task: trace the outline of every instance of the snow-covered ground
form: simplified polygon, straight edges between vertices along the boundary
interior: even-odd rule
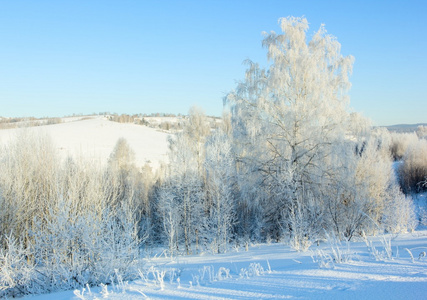
[[[133,124],[112,122],[103,117],[94,117],[89,119],[63,118],[62,123],[56,124],[25,128],[26,129],[8,129],[0,130],[0,144],[5,144],[15,137],[20,130],[28,130],[32,132],[37,132],[46,133],[51,137],[54,144],[62,158],[69,156],[93,159],[102,163],[106,162],[114,147],[118,139],[122,137],[125,138],[135,153],[135,162],[137,166],[143,166],[147,161],[154,169],[159,167],[160,162],[167,160],[168,143],[167,140],[168,134],[143,126]]]
[[[61,292],[37,296],[26,296],[25,300],[56,299],[365,299],[427,299],[427,259],[424,255],[427,250],[427,230],[398,236],[391,239],[392,258],[388,258],[380,237],[370,239],[374,248],[369,249],[364,241],[352,242],[348,247],[346,243],[336,246],[326,243],[314,246],[306,253],[295,252],[283,244],[253,245],[245,252],[243,248],[233,250],[226,254],[210,255],[204,254],[177,257],[172,260],[163,256],[147,259],[141,271],[141,278],[133,282],[119,282],[113,285]],[[333,262],[334,252],[338,254],[338,247],[343,263]]]

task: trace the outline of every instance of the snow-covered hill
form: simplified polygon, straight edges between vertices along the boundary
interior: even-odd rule
[[[70,155],[74,157],[81,157],[89,159],[94,159],[102,163],[106,162],[118,139],[122,137],[126,139],[128,143],[135,153],[135,162],[137,166],[142,166],[148,162],[154,169],[158,168],[161,162],[167,160],[168,145],[167,140],[168,134],[159,131],[149,127],[132,124],[112,122],[103,117],[95,117],[88,119],[63,119],[62,123],[56,124],[25,128],[8,129],[0,130],[0,144],[5,144],[15,137],[20,130],[28,130],[35,133],[47,133],[51,138],[61,157],[65,158]]]

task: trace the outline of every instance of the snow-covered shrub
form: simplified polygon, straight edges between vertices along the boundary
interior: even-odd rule
[[[420,138],[424,138],[427,139],[427,126],[423,125],[419,125],[417,128],[417,132],[416,132],[418,137]]]
[[[409,196],[405,196],[400,190],[397,184],[395,182],[387,191],[388,195],[384,209],[383,216],[381,220],[381,226],[388,232],[393,234],[407,232],[407,231],[411,232],[414,231],[418,224],[418,222],[416,218],[415,209],[412,198]]]
[[[62,166],[56,158],[55,152],[48,138],[23,135],[1,152],[0,192],[1,190],[0,231],[2,237],[8,232],[8,238],[1,238],[0,247],[2,259],[2,287],[4,294],[24,294],[30,291],[41,292],[80,287],[87,284],[109,283],[115,269],[126,279],[135,277],[139,254],[141,228],[140,224],[144,221],[141,206],[134,205],[137,197],[139,186],[120,181],[114,184],[110,181],[121,169],[111,169],[108,173],[112,176],[105,176],[105,172],[95,165],[69,159]],[[126,190],[126,193],[111,193],[111,186],[120,187],[112,190]],[[18,244],[16,236],[21,237]]]
[[[336,162],[345,158],[345,162],[338,163],[341,168],[334,169],[339,176],[325,192],[326,197],[324,201],[328,225],[335,231],[335,236],[344,237],[349,240],[363,231],[370,235],[381,233],[385,230],[397,232],[408,231],[413,225],[413,209],[410,199],[406,199],[400,191],[395,178],[391,158],[388,151],[387,134],[376,131],[355,148],[359,149],[355,155],[346,155],[336,158]]]
[[[361,223],[357,230],[367,232],[375,235],[377,228],[375,224],[379,222],[386,206],[386,192],[389,187],[394,181],[391,159],[386,148],[380,145],[377,138],[371,137],[369,141],[366,143],[365,148],[357,162],[355,178],[355,184],[356,186],[355,195],[361,204],[359,213],[367,218],[361,218]]]
[[[38,278],[33,261],[29,259],[30,253],[28,249],[24,247],[22,241],[18,241],[12,234],[8,236],[3,236],[0,238],[4,239],[5,248],[0,248],[0,297],[7,296],[13,296],[31,293],[37,291],[37,287],[35,287]]]
[[[131,217],[130,211],[127,207],[120,208],[113,214],[107,207],[100,215],[91,210],[79,215],[73,215],[69,206],[64,202],[61,210],[53,214],[50,219],[36,220],[36,230],[32,233],[33,243],[31,252],[34,257],[38,273],[42,274],[46,281],[45,290],[49,291],[61,289],[74,288],[87,284],[110,283],[112,275],[119,271],[125,279],[135,278],[139,259],[139,246],[136,228],[136,223]]]
[[[1,170],[0,175],[0,235],[8,235],[12,232],[15,237],[21,237],[26,247],[30,242],[28,239],[28,231],[32,229],[33,224],[32,221],[34,217],[42,217],[48,210],[50,206],[58,200],[59,179],[58,156],[54,146],[49,136],[40,134],[33,134],[29,131],[25,130],[18,133],[15,139],[10,142],[1,150],[0,167]]]
[[[398,172],[400,184],[403,190],[406,194],[411,193],[416,193],[427,189],[427,187],[424,183],[427,176],[427,140],[422,139],[410,144],[405,153],[403,157],[403,163],[399,167]]]
[[[418,139],[417,135],[414,133],[391,133],[391,138],[390,151],[392,156],[394,160],[398,160],[402,159],[410,145],[415,143],[419,140]]]

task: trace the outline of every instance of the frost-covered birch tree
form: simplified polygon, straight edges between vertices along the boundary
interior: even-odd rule
[[[205,149],[204,145],[210,130],[206,117],[200,109],[192,108],[189,113],[188,121],[184,124],[183,131],[177,134],[169,140],[170,153],[169,154],[169,165],[166,169],[164,176],[164,181],[160,189],[160,195],[157,206],[163,222],[163,227],[168,238],[170,247],[173,240],[171,234],[180,234],[176,238],[178,247],[182,240],[186,254],[192,253],[192,246],[195,245],[197,250],[206,233],[205,228],[207,207],[205,191],[205,178],[204,167]],[[171,222],[172,215],[179,218],[179,230],[175,230],[175,222]],[[180,212],[178,216],[175,212],[169,211],[174,208]]]
[[[151,207],[148,198],[149,186],[151,170],[143,169],[138,169],[135,165],[135,154],[133,150],[124,138],[119,138],[109,158],[108,166],[104,175],[104,180],[106,181],[104,193],[109,206],[119,206],[124,202],[134,209],[135,217],[139,223],[139,236],[143,241],[148,237],[151,226]]]
[[[218,253],[225,252],[232,234],[233,226],[236,221],[235,190],[235,185],[236,175],[234,157],[232,150],[231,141],[228,135],[218,130],[209,139],[206,144],[206,161],[205,159],[207,197],[209,202],[209,220],[208,224],[211,235],[211,243],[214,248],[213,250]]]
[[[170,182],[164,182],[158,194],[157,207],[158,213],[159,211],[161,221],[163,226],[162,227],[163,232],[167,239],[167,244],[169,251],[170,256],[173,257],[179,248],[179,243],[178,239],[180,236],[180,228],[181,216],[179,199],[176,197],[175,190],[175,186]]]
[[[237,148],[237,159],[240,165],[239,169],[249,176],[261,176],[263,185],[267,190],[261,192],[268,197],[256,197],[264,202],[261,206],[269,208],[272,212],[268,219],[263,222],[271,227],[270,232],[281,223],[289,234],[293,234],[292,224],[286,221],[297,208],[301,206],[297,203],[308,189],[315,199],[324,183],[331,175],[324,160],[332,154],[332,144],[341,141],[344,137],[348,115],[347,110],[348,98],[346,93],[350,87],[349,76],[352,69],[353,57],[340,55],[340,45],[336,38],[326,33],[323,24],[309,42],[307,38],[308,23],[305,18],[288,17],[279,20],[282,33],[278,34],[274,32],[264,34],[263,46],[267,49],[267,56],[271,63],[269,69],[263,69],[251,61],[244,81],[240,82],[235,90],[226,97],[231,107],[234,132]]]

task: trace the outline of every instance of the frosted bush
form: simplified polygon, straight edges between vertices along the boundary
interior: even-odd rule
[[[405,153],[410,145],[416,143],[418,139],[417,135],[414,133],[391,133],[391,137],[392,141],[391,140],[390,150],[391,154],[394,159],[394,160],[398,160],[402,159],[405,154]]]
[[[399,179],[402,189],[406,194],[411,193],[416,193],[427,189],[427,186],[424,185],[427,174],[427,140],[423,139],[412,143],[408,147],[403,158],[403,162],[398,169]]]
[[[406,196],[402,193],[397,185],[394,185],[387,191],[389,195],[386,204],[384,208],[383,217],[381,221],[381,225],[386,231],[390,233],[395,234],[414,231],[418,223],[416,219],[415,208],[412,197]]]
[[[0,249],[0,297],[5,296],[14,296],[22,294],[27,294],[35,291],[34,286],[36,283],[37,275],[35,271],[35,267],[31,260],[28,259],[30,253],[23,245],[21,241],[19,241],[11,235],[5,237],[1,237],[5,239],[6,249]]]
[[[125,207],[117,208],[116,212],[105,209],[102,215],[98,215],[92,211],[87,211],[83,214],[78,216],[72,214],[67,203],[63,202],[62,210],[57,212],[51,211],[52,216],[43,220],[34,220],[36,230],[31,234],[34,241],[31,251],[37,265],[37,270],[46,280],[45,290],[75,288],[88,284],[109,283],[116,270],[127,279],[135,278],[137,265],[139,260],[138,241],[134,222],[129,215],[129,209]]]

